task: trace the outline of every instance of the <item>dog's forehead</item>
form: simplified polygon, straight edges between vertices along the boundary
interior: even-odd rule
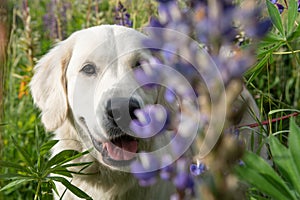
[[[127,54],[132,54],[132,52],[138,51],[142,49],[141,42],[146,36],[141,33],[133,29],[120,26],[105,25],[103,26],[95,27],[80,31],[76,33],[76,38],[73,50],[73,57],[78,58],[79,61],[93,60],[97,59],[100,62],[105,62],[110,60],[114,60]]]

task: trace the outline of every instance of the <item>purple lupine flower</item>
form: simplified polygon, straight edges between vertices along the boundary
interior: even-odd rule
[[[142,85],[162,85],[167,88],[165,94],[165,99],[170,102],[178,101],[182,113],[178,113],[170,124],[176,124],[177,126],[173,131],[170,143],[170,157],[166,156],[162,156],[160,163],[170,163],[169,159],[175,157],[174,164],[163,166],[159,173],[160,177],[165,180],[171,180],[180,192],[180,196],[174,194],[174,198],[187,194],[193,193],[194,182],[192,174],[197,176],[206,170],[206,166],[202,164],[190,164],[185,157],[184,153],[192,143],[196,134],[203,130],[204,125],[208,123],[210,116],[199,115],[202,109],[198,104],[198,97],[201,97],[198,88],[200,84],[204,83],[208,90],[216,85],[222,84],[226,86],[232,79],[241,78],[244,72],[253,64],[254,60],[253,49],[249,47],[241,49],[233,42],[241,29],[245,31],[245,35],[255,41],[263,37],[268,31],[270,27],[270,20],[259,20],[261,10],[254,8],[241,10],[230,1],[218,1],[218,6],[214,7],[213,14],[209,13],[212,9],[206,0],[190,0],[190,9],[181,10],[175,1],[170,0],[158,1],[159,5],[158,9],[159,13],[159,18],[151,18],[149,27],[145,29],[149,37],[142,42],[145,48],[149,49],[153,56],[149,61],[145,61],[141,68],[136,70],[135,75],[138,82]],[[140,128],[150,123],[149,117],[141,110],[141,117],[147,120],[138,120],[132,128],[138,135],[152,136],[151,131]],[[159,174],[154,174],[145,174],[146,178],[141,179],[153,180]],[[221,52],[224,45],[230,54],[226,55]],[[244,26],[238,27],[233,27],[237,20]],[[136,164],[135,168],[143,168],[143,165]],[[222,92],[216,91],[212,92],[217,96]],[[157,130],[151,126],[150,130]]]
[[[190,190],[192,191],[194,187],[194,181],[191,175],[188,171],[187,165],[188,167],[188,161],[185,159],[179,159],[176,164],[177,168],[177,172],[175,176],[172,180],[177,189],[182,190]]]
[[[133,23],[131,19],[130,20],[130,15],[127,11],[127,10],[121,2],[120,1],[118,5],[115,9],[115,23],[119,25],[130,27],[134,26],[133,25]]]
[[[130,124],[131,129],[138,137],[143,138],[148,138],[160,133],[164,130],[168,123],[168,114],[166,110],[163,106],[157,104],[155,105],[148,105],[146,106],[142,109],[135,110],[134,112],[137,117],[137,119],[133,119]]]
[[[55,13],[56,7],[57,9],[57,4],[56,0],[51,0],[47,5],[47,12],[43,17],[43,22],[45,30],[49,33],[49,37],[52,39],[57,39],[59,36],[58,31],[58,27],[57,18]]]
[[[162,166],[164,166],[160,171],[160,175],[161,179],[166,180],[170,180],[172,177],[175,171],[175,168],[173,164],[168,164],[171,163],[172,163],[172,157],[169,155],[163,155],[162,158]]]
[[[185,188],[192,189],[194,187],[194,183],[193,179],[190,175],[189,173],[185,172],[179,172],[174,179],[173,182],[177,189],[182,190],[187,189]]]
[[[238,165],[243,166],[245,166],[245,164],[243,160],[239,160],[238,163]]]
[[[151,154],[150,154],[143,152],[141,153],[140,154],[140,161],[137,160],[132,163],[131,166],[131,173],[139,180],[139,184],[142,186],[147,186],[151,185],[155,183],[157,179],[157,177],[159,173],[158,169],[160,168],[159,163],[156,157],[155,157]]]
[[[203,173],[207,170],[206,165],[202,163],[197,163],[199,164],[191,164],[190,167],[190,171],[192,175],[197,176],[201,175]]]

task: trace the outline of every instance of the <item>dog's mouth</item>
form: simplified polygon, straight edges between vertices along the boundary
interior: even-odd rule
[[[138,147],[138,141],[134,138],[128,135],[125,135],[118,137],[108,142],[103,143],[103,150],[106,151],[108,156],[112,159],[117,160],[115,161],[131,160],[134,158],[136,153],[137,153]]]
[[[136,154],[138,151],[138,140],[135,138],[124,133],[119,136],[109,140],[105,142],[97,142],[94,138],[93,141],[94,145],[97,150],[101,153],[103,161],[108,165],[119,166],[129,165],[136,158]]]
[[[102,159],[107,165],[114,166],[118,167],[127,166],[136,158],[136,154],[138,151],[138,139],[133,137],[129,135],[117,128],[115,130],[116,135],[112,136],[105,141],[106,142],[101,142],[95,139],[88,128],[84,118],[80,117],[79,119],[84,125],[88,131],[91,138],[93,144],[97,151],[101,153],[102,157]]]

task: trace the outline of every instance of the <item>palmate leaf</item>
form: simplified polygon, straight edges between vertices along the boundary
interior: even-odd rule
[[[286,184],[267,162],[257,155],[247,151],[243,158],[245,165],[246,166],[236,167],[237,173],[241,179],[249,183],[257,188],[261,191],[264,192],[275,199],[296,199],[293,193],[291,192]]]
[[[273,160],[280,172],[286,180],[298,190],[296,191],[300,191],[300,183],[299,185],[300,176],[296,166],[292,158],[290,150],[288,149],[282,144],[280,142],[275,136],[270,135],[270,148],[273,158]]]
[[[53,177],[49,177],[49,179],[62,183],[65,187],[78,197],[81,198],[92,200],[92,198],[87,194],[83,191],[72,184],[66,179],[62,177],[52,176]]]

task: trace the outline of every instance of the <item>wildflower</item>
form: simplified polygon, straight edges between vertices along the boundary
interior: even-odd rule
[[[192,175],[197,176],[201,175],[201,174],[207,170],[206,165],[202,163],[198,162],[197,164],[191,164],[190,167],[190,171]]]
[[[141,186],[148,186],[153,184],[156,182],[159,171],[158,170],[160,167],[159,163],[156,157],[155,157],[151,154],[143,152],[141,152],[139,158],[140,156],[140,161],[134,161],[131,165],[131,171],[136,178],[138,179]]]
[[[148,138],[160,133],[164,130],[168,123],[168,116],[167,112],[163,106],[156,104],[158,105],[148,105],[146,106],[142,109],[135,110],[134,112],[138,119],[135,119],[131,121],[130,126],[131,130],[133,130],[135,134],[136,133],[138,137],[144,138]]]
[[[130,20],[130,15],[127,11],[127,10],[121,2],[120,1],[118,5],[115,9],[115,23],[119,25],[130,27],[134,26],[133,25],[133,23],[131,19]]]

